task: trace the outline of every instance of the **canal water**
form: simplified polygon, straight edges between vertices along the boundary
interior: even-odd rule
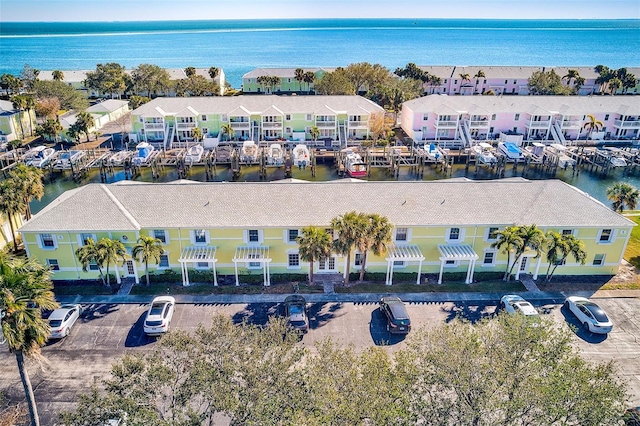
[[[626,182],[640,189],[640,177],[636,174],[629,175],[621,169],[612,169],[607,176],[585,169],[575,171],[558,169],[554,177],[544,171],[530,167],[526,169],[521,163],[515,170],[512,164],[508,164],[503,177],[525,177],[529,179],[540,179],[557,178],[577,187],[605,204],[611,205],[606,196],[606,189],[616,182]],[[462,164],[453,164],[452,168],[445,171],[439,166],[432,165],[417,169],[408,167],[401,167],[396,175],[383,168],[372,168],[367,180],[382,181],[414,181],[418,180],[429,181],[454,177],[465,177],[471,179],[491,179],[500,178],[490,169],[471,165],[467,168]],[[90,183],[98,183],[102,182],[98,169],[92,169],[83,179],[73,180],[70,172],[58,172],[51,175],[45,174],[45,194],[41,201],[32,201],[32,211],[36,213],[65,191]],[[234,179],[229,166],[216,166],[215,174],[209,181],[241,181],[254,182],[279,180],[285,178],[284,168],[267,168],[267,179],[261,179],[258,166],[243,167],[238,178]],[[303,169],[293,168],[292,178],[310,181],[326,181],[340,179],[333,164],[333,158],[324,158],[325,163],[319,162],[316,168],[314,176],[310,167]],[[166,167],[155,180],[152,176],[150,168],[142,168],[141,174],[133,179],[136,181],[151,182],[168,182],[179,179],[177,170],[172,167]],[[186,179],[207,182],[205,168],[204,167],[193,167]],[[127,176],[122,168],[116,168],[113,173],[107,175],[104,184],[132,178]]]

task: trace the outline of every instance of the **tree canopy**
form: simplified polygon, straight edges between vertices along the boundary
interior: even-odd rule
[[[563,84],[561,76],[556,73],[552,68],[550,71],[534,71],[528,81],[528,87],[531,95],[570,95],[575,93],[576,91],[575,87],[569,87]]]
[[[288,328],[282,319],[273,318],[264,326],[245,323],[235,324],[226,316],[214,316],[209,327],[202,326],[193,334],[171,330],[152,350],[128,355],[113,366],[111,378],[81,397],[77,409],[62,414],[61,421],[67,426],[101,425],[109,418],[127,416],[127,424],[182,425],[211,424],[217,416],[226,416],[232,424],[383,425],[452,425],[465,424],[488,425],[555,425],[616,424],[622,414],[626,395],[625,384],[618,380],[614,363],[592,364],[582,359],[572,346],[570,330],[555,327],[545,319],[535,328],[524,316],[502,314],[473,324],[460,320],[411,332],[405,348],[393,352],[375,346],[358,353],[351,346],[343,347],[330,340],[319,342],[313,351],[298,344],[298,332]]]

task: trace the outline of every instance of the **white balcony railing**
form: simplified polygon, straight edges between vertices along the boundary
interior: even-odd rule
[[[615,120],[614,123],[615,127],[625,129],[640,129],[640,120],[633,121],[629,121]]]
[[[280,129],[283,127],[283,123],[281,122],[262,122],[262,127],[265,129]]]
[[[572,129],[581,128],[583,124],[581,120],[563,120],[561,126],[562,129]]]
[[[164,128],[164,124],[162,123],[149,123],[145,122],[144,125],[144,129],[147,130],[163,130]]]
[[[250,127],[250,123],[248,122],[229,122],[230,126],[234,129],[249,129]]]
[[[191,129],[197,127],[197,124],[195,123],[182,123],[178,122],[176,125],[176,128],[179,129]]]
[[[322,128],[336,128],[336,121],[317,121],[315,124],[317,127]]]
[[[473,121],[469,121],[469,124],[470,128],[489,128],[490,126],[490,122],[487,120],[471,120]]]
[[[526,127],[533,129],[546,129],[550,127],[551,121],[547,120],[545,121],[530,121],[526,123]]]
[[[439,128],[451,128],[455,129],[458,125],[458,122],[456,121],[440,120],[436,122],[436,127]]]
[[[368,127],[368,122],[366,121],[348,121],[348,127],[351,128],[364,128]]]

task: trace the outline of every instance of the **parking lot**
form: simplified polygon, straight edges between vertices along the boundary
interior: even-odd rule
[[[147,350],[155,345],[156,339],[147,337],[143,332],[142,325],[148,304],[96,304],[83,306],[84,312],[67,338],[47,344],[42,350],[48,361],[40,367],[30,362],[28,367],[43,424],[54,424],[55,413],[72,407],[77,394],[86,391],[90,383],[98,381],[109,373],[111,364],[127,352]],[[599,362],[613,360],[618,363],[621,376],[629,383],[630,406],[640,406],[640,298],[609,298],[597,300],[614,322],[614,329],[609,335],[601,336],[589,333],[579,326],[574,339],[576,346],[586,358]],[[376,303],[314,303],[308,305],[310,329],[301,341],[302,345],[313,348],[315,342],[329,337],[345,345],[350,344],[360,350],[373,345],[387,345],[391,351],[404,346],[405,336],[392,336],[387,333],[385,320]],[[257,324],[266,324],[270,316],[282,314],[282,305],[259,303],[255,304],[193,304],[177,306],[170,328],[192,331],[215,314],[227,315],[238,323],[244,320]],[[496,304],[436,302],[407,304],[407,308],[414,328],[435,326],[462,316],[473,321],[495,314]],[[20,399],[23,394],[14,356],[4,349],[0,353],[0,390]],[[564,327],[568,324],[579,325],[573,315],[557,304],[537,304],[542,313],[551,317],[558,324]]]

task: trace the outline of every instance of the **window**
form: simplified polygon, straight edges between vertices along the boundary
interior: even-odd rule
[[[289,121],[291,120],[291,116],[290,114],[286,114],[285,116],[285,120]]]
[[[96,236],[93,234],[89,234],[84,233],[80,234],[80,241],[82,246],[84,246],[88,244],[88,240],[91,239],[96,243]]]
[[[517,80],[514,80],[513,84],[515,84],[513,85],[517,84]]]
[[[483,261],[483,265],[493,265],[495,257],[495,252],[485,252],[484,255]]]
[[[515,121],[519,121],[520,115],[518,112],[516,115],[515,113]]]
[[[460,228],[451,228],[449,234],[449,240],[459,240],[460,236]]]
[[[604,263],[605,255],[603,254],[597,254],[594,256],[593,265],[596,266],[602,266]]]
[[[602,229],[599,236],[598,241],[602,243],[605,242],[611,242],[612,240],[612,233],[613,235],[612,229]]]
[[[563,229],[561,233],[564,236],[573,235],[573,230],[569,229]]]
[[[313,119],[312,114],[307,114],[306,117],[306,121],[312,121]]]
[[[446,260],[444,266],[447,267],[453,267],[457,266],[457,261],[453,260]]]
[[[163,244],[166,244],[167,243],[166,234],[165,230],[154,230],[153,233],[153,237],[160,240]]]
[[[55,248],[56,246],[55,241],[52,234],[41,234],[41,240],[42,248]]]
[[[94,271],[98,271],[100,269],[95,261],[91,261],[89,264],[89,270]]]
[[[297,253],[289,253],[288,256],[288,267],[291,268],[296,268],[300,266],[300,261],[299,254]]]
[[[287,241],[291,243],[295,243],[298,236],[298,229],[289,229],[288,232]]]
[[[259,231],[254,229],[248,231],[248,241],[251,242],[259,242]]]
[[[493,240],[497,239],[497,235],[498,229],[497,227],[490,227],[488,230],[487,236],[487,240]]]
[[[56,271],[60,270],[59,266],[58,261],[57,259],[48,259],[46,260],[47,264],[51,270]]]
[[[207,262],[197,262],[196,264],[196,268],[201,269],[208,269],[209,267],[209,263]]]
[[[169,268],[169,257],[167,254],[164,254],[160,255],[160,261],[158,267],[159,268]]]
[[[405,266],[405,262],[400,260],[396,260],[393,262],[393,266],[396,267],[403,267]]]
[[[248,264],[248,268],[259,268],[261,267],[261,263],[259,262],[249,262]],[[260,259],[262,255],[258,254],[249,254],[248,258],[251,259]]]
[[[554,265],[559,266],[565,265],[566,263],[566,259],[559,259],[554,262]]]
[[[194,230],[194,243],[199,244],[205,244],[207,243],[206,238],[206,231],[202,229],[198,229],[200,230]]]
[[[408,239],[408,229],[406,228],[396,228],[396,236],[395,240],[397,241],[401,241],[406,242]]]
[[[428,121],[429,117],[429,115],[427,114],[423,114],[423,121]]]
[[[355,255],[354,262],[355,266],[362,266],[363,256],[363,254],[361,253],[356,253]]]
[[[454,80],[454,84],[457,84],[457,80],[458,79]]]
[[[492,114],[491,120],[496,120],[497,115],[496,114]]]
[[[444,84],[447,84],[447,79],[444,79]]]
[[[609,120],[609,114],[606,114],[604,118],[604,122],[605,121]]]
[[[201,117],[201,121],[205,122],[207,121],[207,117],[206,115],[202,115]]]
[[[504,84],[508,84],[508,80],[505,80]]]

